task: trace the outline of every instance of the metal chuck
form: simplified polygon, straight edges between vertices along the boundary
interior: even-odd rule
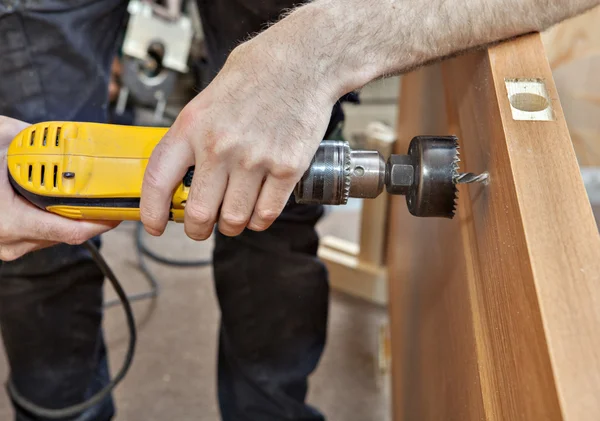
[[[295,192],[296,203],[305,204],[324,204],[335,205],[346,204],[349,197],[360,198],[375,198],[380,195],[385,187],[388,193],[395,195],[405,195],[409,211],[413,216],[451,218],[455,215],[457,191],[456,184],[487,181],[486,175],[477,175],[470,173],[459,173],[459,162],[458,141],[455,136],[416,136],[410,143],[407,155],[391,155],[387,162],[378,151],[352,151],[346,141],[325,141],[321,144],[308,169],[296,187]]]

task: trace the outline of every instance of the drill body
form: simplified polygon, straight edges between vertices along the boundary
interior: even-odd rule
[[[39,207],[66,217],[77,219],[127,220],[140,220],[139,209],[141,189],[144,173],[151,153],[166,132],[166,128],[140,127],[93,123],[50,122],[32,125],[20,133],[9,146],[7,157],[10,181],[17,192]],[[184,206],[190,188],[182,182],[173,194],[171,215],[173,220],[182,221]]]

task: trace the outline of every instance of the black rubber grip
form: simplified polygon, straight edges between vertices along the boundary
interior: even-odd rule
[[[188,170],[183,179],[183,184],[184,186],[189,188],[191,186],[194,173],[195,166],[191,166]]]

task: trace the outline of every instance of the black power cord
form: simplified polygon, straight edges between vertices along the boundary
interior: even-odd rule
[[[148,281],[150,288],[147,292],[137,294],[129,295],[128,300],[132,302],[158,297],[160,290],[160,286],[156,277],[149,268],[143,256],[145,256],[158,263],[165,265],[179,267],[199,267],[211,265],[213,261],[209,259],[195,260],[178,260],[166,258],[155,253],[147,247],[143,240],[144,231],[142,222],[136,222],[136,226],[134,235],[136,252],[139,268]],[[105,309],[120,304],[119,298],[105,303]]]
[[[93,259],[105,276],[110,282],[118,297],[116,300],[105,303],[105,308],[119,304],[123,305],[130,337],[127,352],[122,367],[108,385],[83,403],[60,409],[51,409],[42,407],[32,402],[19,393],[11,379],[6,384],[7,392],[15,404],[37,417],[51,419],[69,418],[80,414],[98,404],[106,398],[124,378],[132,364],[137,338],[137,331],[131,302],[157,297],[159,293],[159,283],[143,259],[144,255],[157,262],[167,265],[182,267],[193,267],[210,265],[212,261],[208,259],[204,260],[174,260],[163,257],[148,249],[143,241],[143,226],[142,222],[137,222],[135,233],[136,252],[140,268],[148,280],[151,287],[148,292],[128,296],[114,273],[93,242],[87,241],[84,245],[91,254]]]
[[[130,337],[127,352],[122,367],[108,385],[84,402],[70,407],[59,409],[51,409],[42,407],[30,401],[18,392],[12,380],[9,380],[6,386],[9,395],[14,402],[23,409],[40,418],[57,419],[73,417],[89,409],[98,404],[106,398],[124,378],[130,368],[134,355],[137,338],[137,334],[135,320],[129,300],[122,286],[113,272],[93,242],[87,241],[84,245],[91,254],[93,259],[111,284],[119,298],[119,302],[123,305]]]

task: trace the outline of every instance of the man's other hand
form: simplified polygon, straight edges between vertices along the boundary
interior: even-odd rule
[[[117,224],[113,222],[99,222],[77,221],[61,217],[39,209],[15,194],[8,178],[6,155],[8,147],[13,138],[22,130],[26,128],[29,124],[0,115],[0,260],[5,261],[14,260],[32,251],[54,245],[58,243],[80,244],[93,237],[114,228]]]

